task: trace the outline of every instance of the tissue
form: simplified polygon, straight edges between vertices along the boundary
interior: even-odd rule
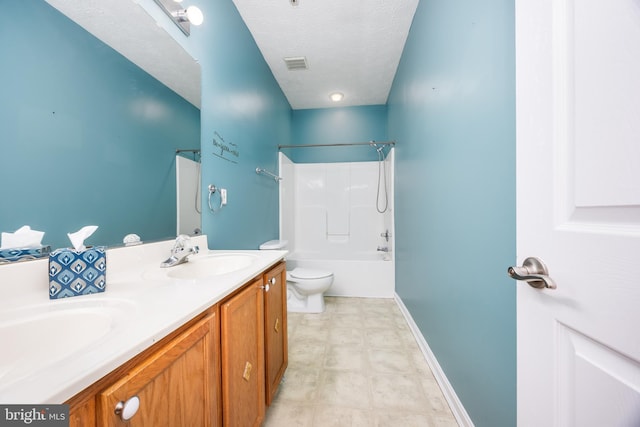
[[[38,248],[42,246],[42,239],[45,233],[41,231],[33,230],[28,225],[24,225],[13,233],[7,232],[1,232],[0,250],[16,248]]]
[[[98,226],[92,225],[83,227],[75,233],[69,233],[67,234],[73,246],[76,251],[85,251],[86,247],[83,242],[89,237],[97,230]]]

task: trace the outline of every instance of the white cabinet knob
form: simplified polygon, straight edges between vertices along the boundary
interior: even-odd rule
[[[132,418],[137,412],[139,408],[140,404],[140,400],[138,396],[133,396],[125,402],[120,401],[116,405],[115,410],[115,414],[120,416],[122,420],[126,421]]]

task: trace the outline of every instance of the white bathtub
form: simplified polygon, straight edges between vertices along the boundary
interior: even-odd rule
[[[286,256],[288,271],[297,267],[331,271],[334,275],[334,280],[332,286],[324,295],[333,296],[366,297],[389,298],[394,297],[395,287],[394,262],[389,254],[379,252],[348,254],[343,256],[335,254],[305,253],[295,252]]]

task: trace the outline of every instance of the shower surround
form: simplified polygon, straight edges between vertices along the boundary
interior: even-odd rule
[[[334,282],[325,295],[363,297],[393,297],[395,293],[393,243],[393,148],[385,159],[388,206],[387,212],[379,213],[376,208],[377,200],[384,206],[384,175],[381,176],[379,197],[377,198],[379,162],[310,163],[295,164],[283,153],[279,154],[279,171],[283,179],[280,183],[280,239],[288,240],[291,253],[287,257],[288,269],[299,267],[332,271],[334,275]],[[388,231],[389,239],[382,236]]]

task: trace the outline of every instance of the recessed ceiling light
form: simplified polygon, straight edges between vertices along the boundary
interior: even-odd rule
[[[342,100],[344,96],[342,93],[338,92],[335,92],[330,94],[330,99],[335,102],[338,102]]]

